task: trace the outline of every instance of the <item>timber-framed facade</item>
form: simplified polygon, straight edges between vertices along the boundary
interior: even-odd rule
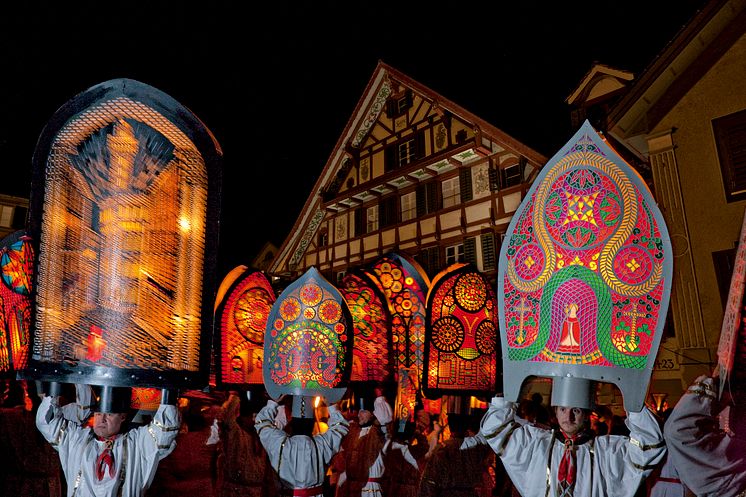
[[[547,158],[435,92],[380,61],[376,69],[290,233],[282,245],[268,273],[292,280],[314,265],[332,282],[337,282],[352,268],[363,266],[392,251],[412,255],[431,276],[454,262],[471,262],[493,282],[496,275],[500,242],[514,213]]]

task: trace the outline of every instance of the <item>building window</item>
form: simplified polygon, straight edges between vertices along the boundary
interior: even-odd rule
[[[502,188],[507,188],[521,184],[522,180],[522,163],[517,163],[519,164],[512,165],[502,169]]]
[[[415,161],[416,155],[416,147],[415,140],[411,139],[402,143],[398,145],[398,153],[399,165],[400,167],[411,163]]]
[[[325,230],[319,233],[318,244],[319,247],[326,247],[328,244],[328,232]]]
[[[722,172],[727,202],[746,199],[746,109],[738,112],[713,120],[712,125],[717,147],[719,160]]]
[[[414,219],[416,216],[416,192],[411,192],[401,196],[401,220],[402,222]]]
[[[456,205],[460,202],[460,185],[459,176],[442,181],[442,204],[443,208],[450,207]]]
[[[343,279],[346,275],[346,271],[344,270],[336,272],[336,281],[337,285],[341,284]]]
[[[464,243],[458,244],[446,247],[445,252],[445,259],[446,265],[449,265],[461,262],[464,262]]]
[[[14,211],[14,206],[2,205],[0,208],[0,227],[11,228],[12,224]]]
[[[384,151],[384,172],[389,172],[417,161],[425,156],[425,144],[424,131],[420,131],[413,136],[410,135],[409,139],[387,146]]]
[[[366,208],[366,233],[370,233],[377,230],[379,226],[378,221],[378,205]]]

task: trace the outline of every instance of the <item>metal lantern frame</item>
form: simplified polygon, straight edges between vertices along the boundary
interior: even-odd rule
[[[162,134],[168,128],[170,135],[182,137],[190,146],[187,152],[198,153],[206,175],[206,192],[204,226],[199,233],[204,236],[201,270],[202,285],[198,289],[200,302],[194,307],[199,308],[199,350],[194,361],[197,366],[169,365],[161,369],[123,368],[92,364],[82,364],[75,357],[54,362],[44,359],[40,351],[45,344],[36,336],[37,329],[38,309],[32,315],[31,352],[27,369],[23,373],[23,377],[49,381],[90,384],[115,387],[119,386],[169,388],[203,388],[208,381],[213,323],[213,317],[222,176],[222,151],[216,139],[205,125],[186,107],[165,93],[149,85],[130,79],[114,79],[94,86],[72,98],[53,115],[40,135],[33,158],[32,187],[29,214],[29,233],[32,237],[36,255],[32,301],[36,309],[39,290],[40,249],[47,192],[46,184],[48,168],[57,139],[69,124],[86,119],[84,132],[98,132],[119,119],[141,120]],[[194,271],[190,264],[183,264],[182,271]]]

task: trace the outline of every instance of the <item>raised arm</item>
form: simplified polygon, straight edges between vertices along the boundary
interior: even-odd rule
[[[319,447],[323,447],[323,455],[325,464],[329,463],[333,455],[339,451],[343,439],[349,431],[349,423],[344,418],[338,409],[336,405],[331,405],[328,409],[329,413],[328,430],[324,433],[314,437]]]
[[[719,427],[718,413],[720,405],[717,401],[717,384],[715,379],[704,376],[700,376],[682,397],[671,414],[664,428],[666,442],[668,445],[669,455],[682,481],[698,496],[709,497],[713,496],[728,497],[736,496],[746,488],[746,441],[728,434]]]
[[[139,471],[146,489],[152,483],[159,461],[169,455],[176,448],[176,440],[181,424],[180,413],[175,405],[161,404],[152,420],[149,424],[130,431],[126,436],[131,439],[135,439],[138,452],[139,466],[132,471]]]
[[[255,419],[255,428],[259,436],[261,442],[269,456],[270,463],[276,471],[279,471],[280,462],[279,458],[280,454],[280,448],[289,435],[276,427],[274,421],[279,408],[278,403],[270,399],[265,407],[260,410]],[[331,417],[330,419],[330,430],[331,428]]]

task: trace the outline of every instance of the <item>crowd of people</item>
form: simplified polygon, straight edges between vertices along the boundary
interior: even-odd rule
[[[246,496],[348,497],[353,496],[454,497],[571,496],[740,496],[746,488],[746,454],[743,439],[735,434],[742,423],[737,415],[725,431],[718,423],[720,410],[730,399],[718,400],[716,378],[699,377],[675,408],[666,412],[667,422],[648,410],[615,417],[607,407],[547,406],[539,393],[514,404],[500,397],[493,398],[486,412],[430,414],[421,405],[410,422],[396,423],[388,396],[379,389],[375,399],[315,405],[313,398],[308,398],[306,414],[298,416],[293,405],[296,396],[274,400],[254,394],[252,400],[236,392],[202,393],[176,405],[163,404],[146,424],[134,424],[127,412],[101,412],[94,403],[95,391],[84,385],[76,385],[77,402],[66,404],[63,396],[37,394],[23,382],[6,382],[3,390],[0,441],[6,462],[0,474],[0,495],[59,496],[159,495]]]

